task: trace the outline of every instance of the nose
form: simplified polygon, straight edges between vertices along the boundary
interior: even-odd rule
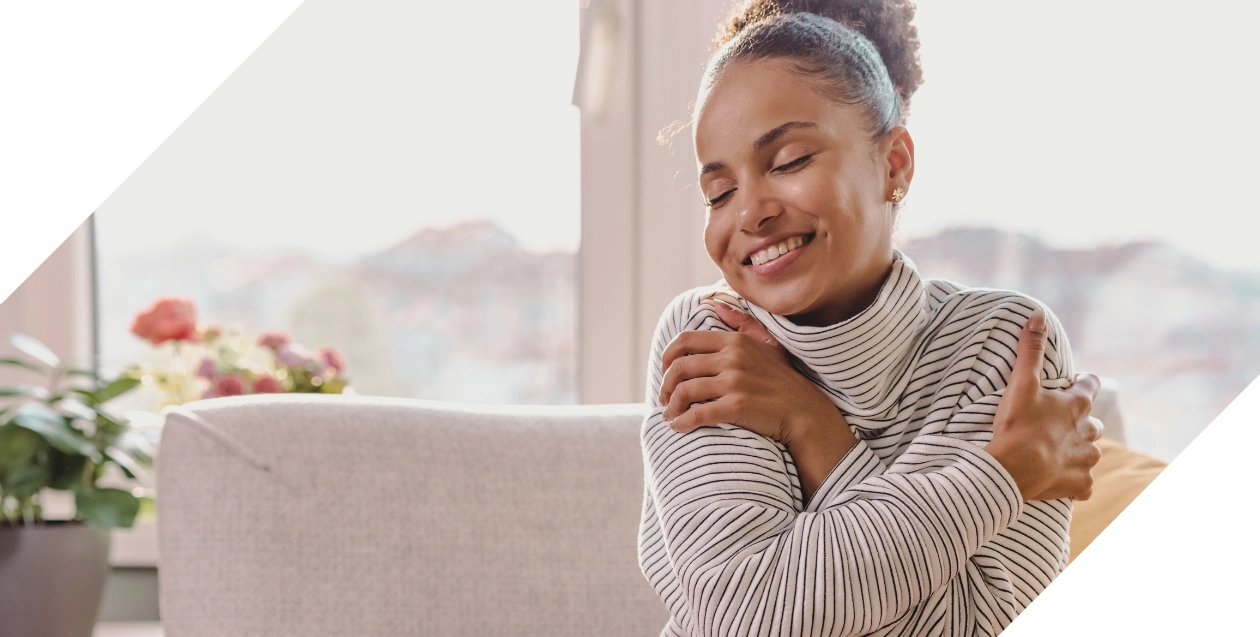
[[[769,223],[783,212],[782,205],[761,183],[745,185],[742,199],[745,204],[738,216],[739,229],[744,232],[754,234],[762,232]]]

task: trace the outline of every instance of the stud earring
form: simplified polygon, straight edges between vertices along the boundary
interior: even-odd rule
[[[905,196],[905,192],[902,188],[898,187],[893,192],[891,196],[891,201],[895,203],[900,201]]]

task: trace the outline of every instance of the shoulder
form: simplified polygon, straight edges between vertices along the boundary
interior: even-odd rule
[[[720,329],[725,328],[712,310],[704,301],[717,293],[738,297],[724,281],[710,285],[693,288],[678,295],[666,306],[659,319],[654,334],[653,350],[660,343],[661,350],[680,333],[684,331],[700,329]]]
[[[928,303],[940,336],[964,337],[969,342],[986,342],[1001,350],[1003,356],[1013,360],[1015,348],[1020,332],[1031,315],[1039,310],[1045,314],[1048,327],[1045,374],[1049,378],[1069,378],[1073,372],[1072,356],[1067,334],[1055,313],[1043,301],[1017,291],[991,288],[969,287],[947,280],[932,279],[924,281],[928,296]]]

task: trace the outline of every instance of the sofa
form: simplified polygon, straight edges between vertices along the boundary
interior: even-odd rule
[[[637,569],[636,538],[642,509],[643,467],[638,434],[645,407],[641,404],[549,407],[478,406],[405,399],[283,394],[210,399],[166,411],[158,468],[160,609],[166,637],[233,636],[563,635],[639,636],[659,634],[668,614]],[[1106,389],[1094,407],[1115,430],[1120,430],[1113,392]]]

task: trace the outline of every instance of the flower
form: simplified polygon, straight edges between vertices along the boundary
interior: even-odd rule
[[[293,343],[286,343],[276,348],[276,361],[281,365],[292,368],[303,368],[310,359],[309,352],[299,344]]]
[[[164,297],[158,299],[151,307],[139,313],[134,317],[130,330],[134,334],[157,345],[169,340],[198,342],[196,307],[191,300],[183,298]]]
[[[345,360],[342,355],[330,346],[323,346],[317,349],[317,354],[325,366],[334,369],[338,375],[345,369]]]
[[[283,393],[285,388],[274,378],[268,375],[260,376],[255,382],[254,387],[254,393],[260,394],[265,393]]]
[[[217,375],[217,366],[214,360],[207,358],[203,358],[200,362],[196,370],[196,376],[210,380],[214,380]]]
[[[271,331],[260,334],[257,340],[257,344],[277,351],[281,346],[291,343],[291,338],[285,332],[277,331]]]
[[[245,380],[242,376],[235,374],[227,374],[219,378],[214,389],[217,396],[230,396],[243,394],[245,390]]]

